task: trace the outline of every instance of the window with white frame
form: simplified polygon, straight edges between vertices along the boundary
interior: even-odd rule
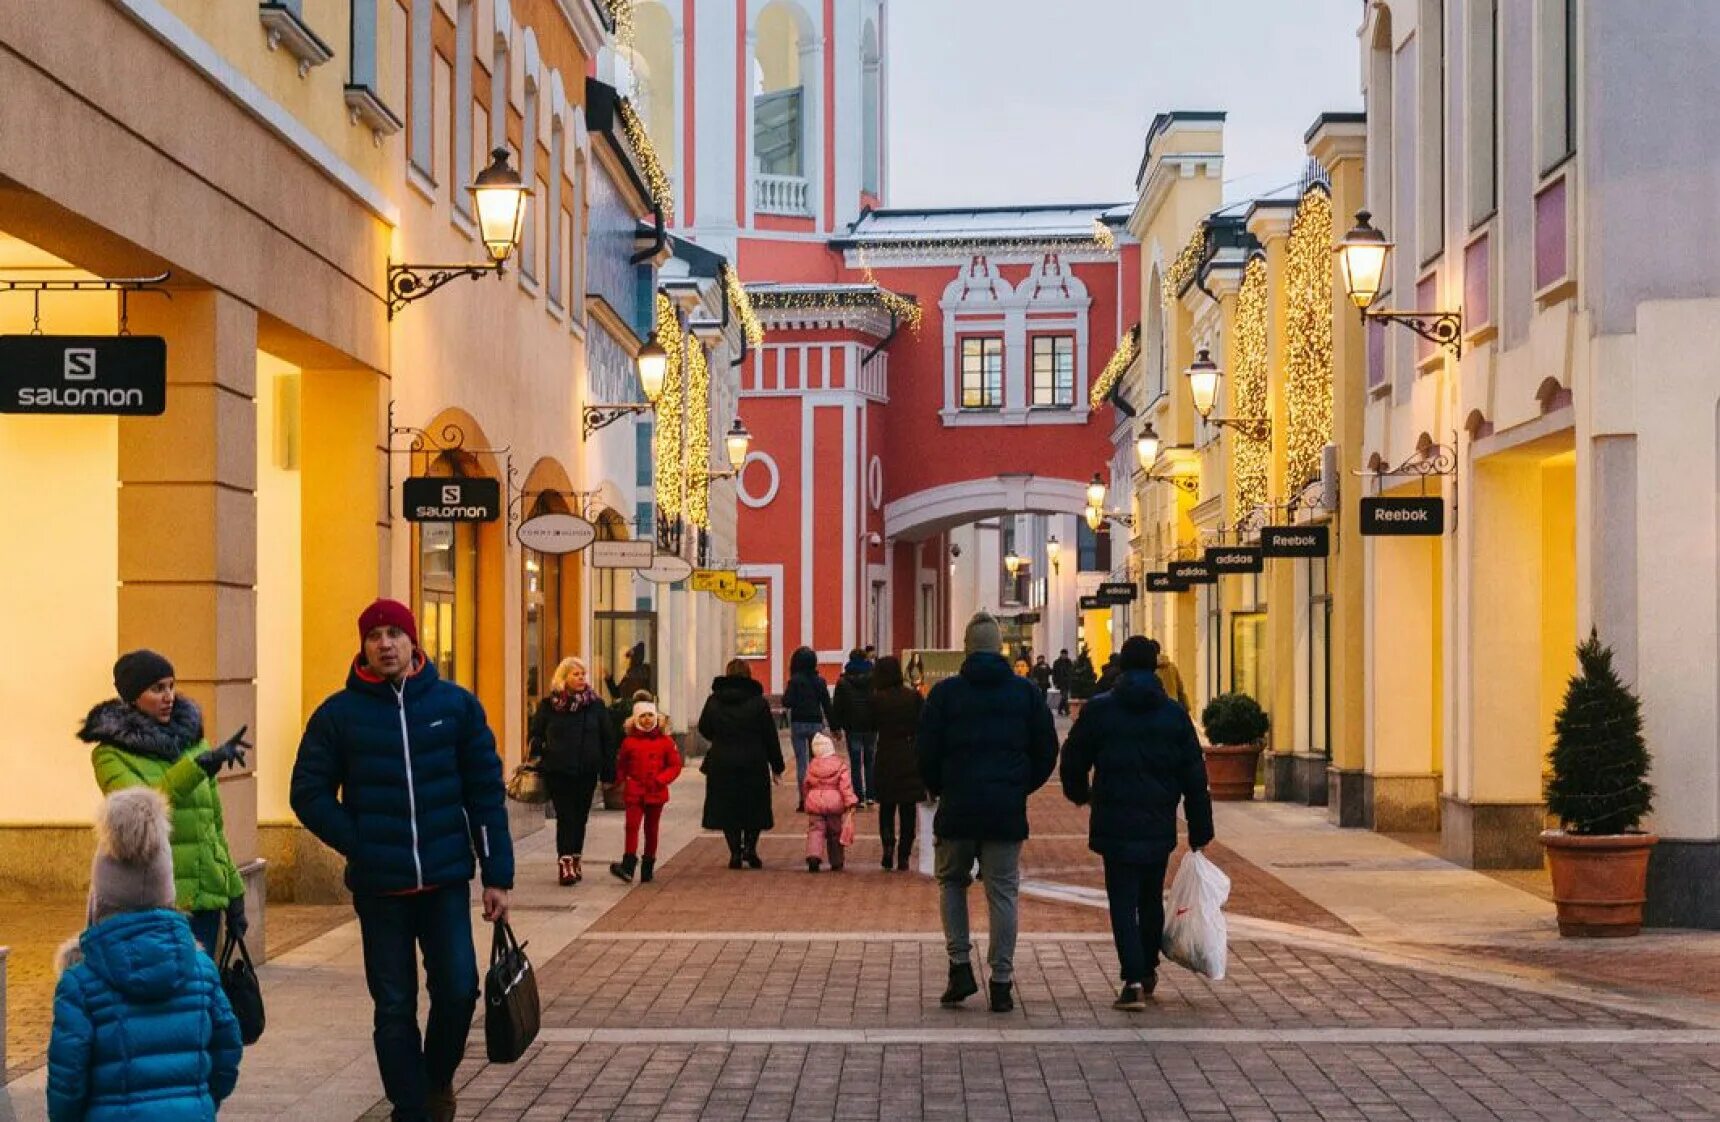
[[[1366,163],[1368,209],[1372,212],[1375,222],[1385,231],[1395,231],[1393,173],[1396,163],[1394,159],[1394,67],[1393,36],[1389,9],[1382,7],[1376,9],[1376,26],[1368,58],[1369,76],[1365,100],[1368,148]],[[1389,275],[1382,280],[1389,287]]]
[[[540,208],[533,203],[533,198],[542,199],[545,195],[538,185],[537,174],[539,93],[537,76],[528,72],[525,80],[523,110],[523,138],[521,160],[521,174],[523,182],[533,189],[533,196],[528,196],[523,203],[525,210],[519,254],[519,270],[522,281],[536,281],[538,274],[538,243],[537,232]]]
[[[409,159],[413,168],[427,180],[434,180],[433,108],[432,99],[434,0],[413,0],[410,8],[409,71]]]
[[[1467,116],[1466,120],[1468,183],[1467,216],[1472,228],[1479,225],[1497,209],[1498,131],[1498,56],[1499,0],[1468,0],[1467,97]]]
[[[1576,0],[1538,0],[1536,62],[1538,101],[1537,128],[1538,168],[1543,173],[1550,171],[1575,151],[1576,55]]]
[[[969,336],[961,340],[961,407],[965,409],[997,409],[1003,406],[1004,345],[1001,336]]]
[[[1032,378],[1030,404],[1036,407],[1072,407],[1074,403],[1075,338],[1071,335],[1037,335],[1032,338]]]
[[[378,92],[378,0],[352,0],[350,11],[350,36],[351,42],[350,85],[367,89],[374,94]],[[296,15],[300,14],[300,4],[294,0],[286,6]]]
[[[559,115],[552,122],[549,166],[547,170],[548,182],[547,206],[545,210],[547,255],[547,295],[551,304],[558,309],[562,306],[563,279],[562,192],[564,175],[562,170],[565,157],[565,128]]]
[[[473,91],[475,32],[475,14],[472,0],[459,0],[456,15],[456,25],[452,115],[454,131],[450,192],[454,211],[467,219],[471,218],[470,196],[467,188],[473,179],[474,96]]]
[[[490,151],[508,146],[506,125],[510,86],[511,51],[507,40],[499,34],[494,48],[491,75],[491,91],[489,115],[489,142],[488,147]]]
[[[1417,38],[1419,44],[1418,183],[1417,196],[1419,261],[1426,262],[1443,250],[1444,243],[1445,121],[1444,103],[1446,54],[1444,40],[1444,0],[1423,0]]]

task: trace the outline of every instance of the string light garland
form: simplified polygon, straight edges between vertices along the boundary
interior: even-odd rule
[[[740,321],[743,334],[749,347],[756,348],[764,344],[765,330],[757,315],[751,297],[733,267],[725,263],[721,268],[721,277],[731,310]]]
[[[697,528],[710,528],[709,490],[710,486],[711,431],[710,384],[707,358],[703,344],[698,339],[687,339],[685,349],[685,361],[687,399],[686,416],[686,461],[690,469],[685,481],[685,508],[688,521]]]
[[[623,129],[630,145],[637,156],[654,204],[662,209],[665,223],[673,223],[675,214],[673,191],[670,179],[662,165],[645,125],[628,99],[622,98],[618,103]]]
[[[653,438],[656,483],[655,498],[658,517],[665,520],[681,516],[686,483],[682,460],[682,428],[685,418],[683,383],[686,345],[675,307],[666,295],[659,293],[656,298],[657,340],[669,356],[663,386],[656,404],[656,426]]]
[[[1268,273],[1265,260],[1257,256],[1248,261],[1239,290],[1235,323],[1236,370],[1232,390],[1231,412],[1239,417],[1266,417],[1268,413]],[[1233,521],[1238,523],[1248,513],[1268,500],[1268,472],[1271,443],[1244,429],[1233,431]]]
[[[1195,226],[1183,248],[1164,271],[1162,282],[1163,299],[1167,307],[1173,304],[1193,276],[1205,251],[1206,229],[1203,221]]]
[[[1116,249],[1116,239],[1110,228],[1099,218],[1094,218],[1093,223],[1093,240],[1101,249],[1112,250]]]
[[[755,309],[759,311],[793,310],[798,311],[824,311],[874,309],[895,314],[900,321],[917,330],[923,314],[918,304],[912,299],[879,287],[819,292],[752,291],[750,295]]]
[[[618,47],[631,63],[636,55],[636,36],[634,20],[634,0],[604,0],[604,6],[614,27],[614,38]],[[629,90],[630,95],[637,91]],[[635,71],[635,85],[637,80]]]
[[[1111,393],[1140,352],[1140,327],[1138,323],[1123,337],[1090,391],[1089,399],[1092,407],[1098,408]]]
[[[1286,487],[1292,492],[1309,484],[1319,475],[1323,447],[1331,441],[1333,359],[1332,350],[1333,220],[1331,200],[1325,190],[1316,185],[1303,194],[1291,226],[1286,273],[1286,305],[1285,386],[1287,417]]]

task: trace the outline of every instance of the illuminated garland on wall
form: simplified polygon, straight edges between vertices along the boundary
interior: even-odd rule
[[[1120,339],[1116,349],[1090,391],[1089,399],[1092,407],[1098,408],[1111,393],[1140,352],[1140,328],[1138,324]]]
[[[1239,290],[1235,323],[1236,367],[1231,406],[1232,414],[1241,417],[1268,417],[1268,282],[1266,261],[1257,255],[1247,264]],[[1233,430],[1233,521],[1237,521],[1268,500],[1268,472],[1271,441],[1258,439],[1246,429]]]
[[[604,0],[604,5],[614,26],[614,38],[622,53],[631,58],[636,55],[636,35],[634,21],[634,0]],[[631,95],[634,91],[626,91]]]
[[[666,295],[659,293],[656,298],[657,339],[668,355],[668,364],[661,393],[656,404],[656,427],[653,435],[656,509],[660,519],[673,519],[682,513],[686,483],[682,460],[682,426],[684,419],[683,367],[685,359],[685,344],[675,307]]]
[[[923,315],[921,308],[911,299],[882,288],[861,290],[801,293],[797,292],[763,291],[750,293],[755,309],[767,311],[786,310],[825,312],[842,310],[873,309],[895,314],[899,321],[917,330]]]
[[[1110,228],[1099,218],[1094,218],[1093,223],[1093,240],[1101,249],[1112,250],[1116,249],[1116,239]]]
[[[654,204],[662,209],[666,224],[674,221],[675,209],[672,185],[651,141],[646,127],[628,99],[624,98],[618,101],[619,111],[625,134],[632,149],[637,156]]]
[[[721,266],[721,277],[731,310],[740,321],[742,331],[749,347],[756,348],[764,344],[765,330],[757,315],[750,296],[735,270],[728,263]]]
[[[710,510],[709,505],[711,441],[710,381],[705,347],[696,339],[688,339],[685,346],[687,398],[686,419],[686,463],[691,466],[686,482],[685,507],[688,521],[696,527],[708,529],[710,525]]]
[[[1193,277],[1205,250],[1206,232],[1204,222],[1196,225],[1184,247],[1166,268],[1162,278],[1162,297],[1167,308],[1175,303],[1184,287]]]
[[[1286,487],[1293,492],[1311,483],[1319,474],[1323,447],[1331,441],[1333,357],[1332,346],[1333,224],[1331,200],[1324,190],[1316,187],[1303,195],[1291,227],[1286,274],[1285,390],[1287,414]]]

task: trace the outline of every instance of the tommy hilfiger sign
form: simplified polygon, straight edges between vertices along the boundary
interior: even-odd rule
[[[1438,536],[1444,533],[1444,500],[1438,497],[1409,497],[1405,498],[1362,498],[1360,505],[1360,531],[1365,536]]]
[[[1146,575],[1145,582],[1147,591],[1154,593],[1179,593],[1185,591],[1188,586],[1186,582],[1177,579],[1167,572],[1153,572]]]
[[[1217,575],[1212,566],[1204,561],[1172,561],[1166,569],[1170,576],[1188,585],[1216,583]]]
[[[0,335],[0,413],[154,416],[164,413],[166,406],[166,344],[163,338],[151,336],[74,336]]]
[[[1317,526],[1266,526],[1261,529],[1261,552],[1264,557],[1326,557],[1329,553],[1329,528],[1323,525]]]
[[[501,513],[500,485],[498,480],[485,478],[411,477],[403,482],[403,517],[409,522],[489,522],[499,520]]]
[[[1264,569],[1263,553],[1259,547],[1227,546],[1208,547],[1204,560],[1218,575],[1262,573]]]

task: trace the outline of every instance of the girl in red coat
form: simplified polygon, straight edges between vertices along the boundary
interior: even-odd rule
[[[626,882],[631,882],[635,869],[639,868],[641,883],[652,882],[662,811],[669,799],[669,786],[683,770],[681,756],[654,704],[644,700],[634,703],[632,715],[624,724],[625,735],[617,758],[616,773],[623,790],[626,847],[623,860],[610,866],[611,874]],[[638,855],[638,842],[641,823],[644,828],[644,854],[642,863]]]

